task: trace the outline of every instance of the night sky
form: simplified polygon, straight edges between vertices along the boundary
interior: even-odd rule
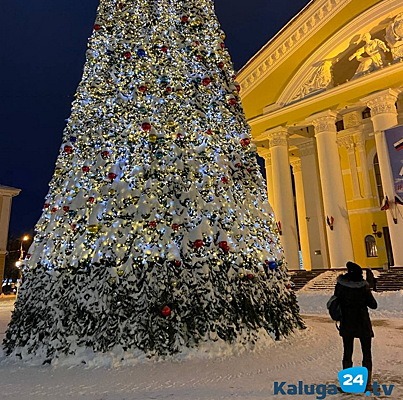
[[[0,7],[0,184],[22,189],[20,195],[14,199],[9,233],[15,237],[31,231],[40,215],[62,138],[65,121],[68,117],[76,88],[80,80],[84,63],[87,40],[91,33],[99,0],[2,0]],[[310,1],[307,0],[216,0],[216,10],[224,31],[227,35],[226,43],[233,59],[236,69],[240,69],[254,54]]]

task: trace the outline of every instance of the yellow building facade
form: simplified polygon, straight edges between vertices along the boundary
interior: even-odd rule
[[[252,58],[240,72],[238,77],[244,109],[260,156],[265,160],[269,200],[273,208],[281,233],[286,258],[290,269],[315,269],[343,267],[348,260],[353,260],[365,267],[403,266],[403,207],[395,199],[395,188],[386,140],[390,128],[403,125],[403,2],[399,0],[313,0]],[[388,197],[388,210],[380,210]]]

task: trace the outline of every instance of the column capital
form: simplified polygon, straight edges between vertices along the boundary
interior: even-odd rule
[[[336,127],[335,125],[338,113],[330,110],[327,110],[322,112],[314,114],[307,118],[306,121],[311,123],[315,129],[315,134],[323,132],[327,132],[332,131],[336,132]]]
[[[315,148],[313,140],[312,139],[308,141],[297,145],[298,150],[299,150],[300,157],[308,156],[314,154],[315,152]]]
[[[347,136],[337,137],[336,141],[338,145],[344,147],[348,150],[350,150],[354,149],[355,145],[354,137],[351,135],[345,135]]]
[[[360,101],[364,102],[371,110],[371,117],[381,114],[389,113],[398,114],[396,109],[395,104],[399,95],[401,91],[400,89],[388,89],[386,90],[380,91],[367,96]]]
[[[291,162],[291,165],[293,169],[293,173],[297,172],[301,172],[302,171],[302,167],[301,160],[299,159],[297,160],[295,160]]]
[[[281,146],[288,146],[288,135],[289,137],[288,129],[282,126],[278,126],[265,132],[269,141],[269,143],[270,147]]]

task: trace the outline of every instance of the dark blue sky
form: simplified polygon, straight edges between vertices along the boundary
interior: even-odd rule
[[[65,121],[69,117],[71,103],[82,72],[87,40],[91,33],[99,0],[1,0],[0,8],[0,184],[22,189],[21,194],[14,199],[10,228],[10,234],[19,235],[31,230],[39,217],[60,145]],[[240,68],[295,15],[307,4],[309,0],[215,0],[216,10],[227,37],[226,43],[230,51],[236,68]]]

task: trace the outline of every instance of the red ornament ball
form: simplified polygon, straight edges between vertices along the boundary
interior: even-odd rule
[[[240,92],[241,91],[241,87],[239,83],[235,83],[234,85],[237,91]]]
[[[52,213],[54,213],[58,211],[58,208],[57,207],[53,207],[51,210]]]
[[[172,230],[177,231],[180,229],[180,225],[175,223],[171,225]]]
[[[105,150],[106,151],[102,151],[101,153],[101,157],[104,159],[108,158],[110,154],[110,152]]]
[[[183,264],[182,263],[181,260],[174,260],[174,266],[179,267]]]
[[[161,311],[161,315],[164,317],[169,317],[172,313],[172,311],[170,307],[166,305],[166,306],[163,307]]]
[[[70,208],[69,206],[63,206],[63,211],[67,212],[71,209]]]
[[[227,241],[220,241],[218,245],[220,249],[224,251],[224,253],[228,253],[230,250],[230,246],[229,246]]]
[[[211,81],[212,80],[208,77],[206,77],[202,79],[202,82],[203,86],[207,86],[210,85]]]
[[[189,21],[189,16],[185,15],[184,14],[181,18],[181,22],[184,23],[188,23]]]
[[[91,196],[91,197],[88,198],[88,202],[92,204],[93,203],[95,202],[95,198]]]
[[[138,88],[138,89],[141,93],[145,93],[147,90],[147,86],[145,85],[140,85]]]
[[[169,94],[172,93],[172,87],[168,86],[165,88],[165,94]]]
[[[236,98],[232,97],[228,99],[228,104],[232,106],[236,105],[238,102]]]
[[[168,46],[164,45],[160,48],[162,52],[167,53],[168,51]]]
[[[229,181],[228,177],[224,176],[222,177],[221,178],[221,182],[225,184],[228,184],[229,182]]]
[[[222,61],[221,61],[217,64],[218,68],[223,69],[225,65],[226,64]]]
[[[117,175],[116,173],[110,172],[109,172],[107,176],[109,180],[113,180],[116,179]]]
[[[242,163],[239,162],[235,164],[236,169],[237,168],[241,168],[242,167]]]
[[[88,166],[83,166],[82,169],[83,172],[88,173],[90,171],[90,167]]]
[[[246,147],[249,146],[249,145],[251,141],[249,138],[243,138],[245,139],[241,139],[240,143],[242,147]]]
[[[255,277],[255,275],[251,273],[250,273],[246,275],[247,279],[249,280],[253,280]]]
[[[221,49],[224,49],[225,48],[225,44],[226,43],[222,42],[220,44]]]
[[[103,27],[99,24],[94,24],[93,29],[96,31],[98,31]]]
[[[71,154],[73,151],[73,147],[69,145],[65,145],[63,149],[66,154]]]
[[[123,57],[128,60],[131,59],[132,56],[131,52],[127,51],[128,52],[123,53]]]
[[[204,241],[200,239],[198,240],[197,240],[193,243],[193,247],[196,249],[199,249],[203,247],[204,245]]]
[[[150,131],[152,127],[150,123],[148,122],[143,122],[141,127],[143,127],[141,128],[145,131]]]
[[[50,206],[50,204],[49,203],[45,203],[43,207],[44,209],[48,209]]]
[[[152,228],[156,228],[157,224],[157,221],[150,221],[148,224],[149,227]]]

